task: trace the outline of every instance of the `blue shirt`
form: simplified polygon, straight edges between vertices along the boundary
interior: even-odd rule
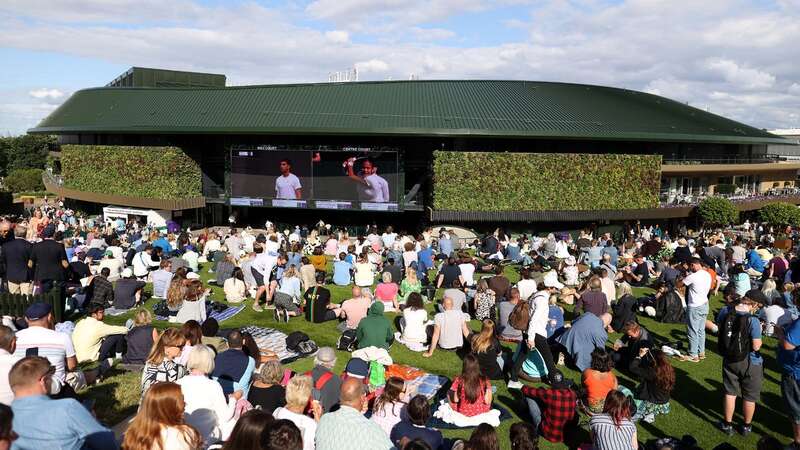
[[[610,255],[610,264],[615,267],[618,265],[618,260],[619,256],[617,248],[613,246],[607,246],[603,248],[602,254],[604,255],[606,254]]]
[[[763,272],[765,268],[765,262],[758,254],[755,249],[751,249],[747,254],[748,263],[747,267],[752,269],[758,272]]]
[[[546,327],[547,333],[548,338],[552,336],[555,332],[564,326],[564,316],[561,308],[555,305],[550,305],[549,308],[548,319],[548,323]]]
[[[75,400],[71,399],[52,400],[44,395],[19,398],[12,402],[11,407],[13,411],[13,430],[19,435],[19,439],[13,443],[11,448],[16,450],[53,449],[117,449],[118,447],[112,432],[98,423],[92,416],[88,410]]]
[[[352,266],[349,262],[345,261],[335,261],[334,264],[334,268],[333,281],[336,285],[345,286],[350,284],[351,280],[351,276],[350,271]]]
[[[604,348],[608,336],[604,325],[601,319],[590,312],[586,312],[572,322],[572,326],[556,339],[560,344],[564,346],[578,368],[582,372],[591,366],[591,354],[596,347]]]
[[[169,253],[173,251],[173,248],[165,237],[161,237],[152,243],[153,248],[154,247],[160,247],[163,251],[165,253]]]
[[[443,238],[439,240],[439,247],[440,253],[445,255],[449,257],[452,254],[453,250],[453,244],[451,240],[452,239],[445,239]]]
[[[420,264],[419,270],[427,270],[431,269],[434,265],[433,260],[433,253],[430,248],[426,248],[418,251],[418,260]]]
[[[785,328],[785,340],[789,343],[797,347],[793,351],[783,349],[781,344],[778,347],[778,361],[781,365],[785,374],[797,380],[800,380],[800,320],[796,320]]]

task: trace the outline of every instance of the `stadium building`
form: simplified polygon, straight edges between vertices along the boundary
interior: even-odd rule
[[[429,220],[435,222],[516,221],[537,222],[688,218],[698,200],[709,195],[728,195],[744,212],[778,199],[800,204],[796,187],[800,163],[769,152],[770,147],[796,144],[782,137],[657,95],[617,88],[554,82],[462,80],[360,82],[227,87],[224,75],[133,68],[104,87],[80,90],[29,132],[58,136],[54,155],[61,160],[53,172],[44,174],[47,190],[67,198],[116,208],[119,215],[150,211],[196,223],[223,223],[231,212],[244,220],[264,216],[292,218],[328,210],[357,222],[378,216],[391,220]]]

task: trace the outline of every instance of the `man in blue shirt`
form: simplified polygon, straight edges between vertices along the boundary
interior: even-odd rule
[[[730,343],[728,349],[720,348],[723,358],[723,387],[725,392],[724,405],[724,418],[718,425],[719,429],[728,435],[733,435],[734,431],[732,423],[737,398],[741,396],[744,422],[740,430],[741,435],[747,436],[752,430],[751,423],[763,384],[763,359],[759,353],[762,343],[762,332],[761,325],[755,314],[767,301],[766,297],[759,289],[752,289],[745,294],[733,308],[724,317],[720,317],[720,340],[724,339],[723,333],[728,335]],[[750,353],[739,361],[731,356],[732,352],[731,348],[738,341],[737,336],[744,333],[750,343]],[[747,317],[747,329],[739,329],[739,317]],[[736,320],[731,322],[727,319],[732,314],[737,314]],[[730,323],[730,328],[726,330],[726,322]]]
[[[70,449],[94,449],[101,450],[118,448],[113,433],[99,424],[92,416],[89,411],[74,399],[51,400],[47,395],[52,389],[54,369],[46,358],[35,356],[23,358],[14,365],[9,374],[9,381],[15,397],[11,405],[13,412],[13,430],[20,436],[14,443],[12,448],[27,449],[45,449],[49,448]]]
[[[334,284],[341,286],[346,286],[350,284],[352,279],[352,270],[353,266],[350,262],[346,261],[346,255],[343,251],[339,256],[339,261],[334,262],[333,280]]]
[[[424,242],[422,242],[420,251],[418,253],[418,270],[417,268],[418,279],[424,282],[423,280],[427,280],[427,272],[434,267],[433,254],[432,249],[427,246]]]
[[[785,328],[775,326],[775,335],[779,339],[778,350],[778,360],[783,369],[781,385],[782,395],[792,419],[793,433],[793,442],[787,448],[800,449],[800,320],[796,320]]]
[[[615,267],[618,265],[619,253],[612,240],[608,240],[603,248],[602,253],[604,255],[609,255],[610,259],[610,264]]]

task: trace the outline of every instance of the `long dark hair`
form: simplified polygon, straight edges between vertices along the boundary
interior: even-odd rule
[[[496,432],[494,428],[488,424],[482,423],[472,433],[469,440],[465,446],[465,449],[476,450],[499,450],[500,448]]]
[[[477,357],[471,353],[465,356],[463,362],[461,378],[461,389],[465,394],[468,403],[475,403],[483,393],[482,391],[485,385],[487,378],[482,375],[480,370],[480,366]]]
[[[229,438],[221,450],[259,450],[265,447],[267,439],[267,432],[274,420],[271,414],[259,409],[254,409],[243,414],[237,422]]]
[[[649,351],[653,358],[657,387],[664,392],[670,393],[674,387],[675,383],[675,374],[674,369],[665,354],[661,351],[657,349],[654,349]]]
[[[384,406],[388,404],[392,405],[393,409],[400,402],[400,398],[405,386],[404,380],[398,377],[391,377],[386,380],[386,384],[382,394],[378,398],[375,402],[373,410],[373,413],[376,414],[382,411]]]
[[[620,391],[615,389],[608,392],[603,408],[603,413],[608,414],[611,418],[618,429],[622,421],[631,417],[632,403],[631,399]]]

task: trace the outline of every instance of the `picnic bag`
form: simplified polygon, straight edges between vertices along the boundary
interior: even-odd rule
[[[337,349],[339,350],[351,352],[356,350],[357,343],[356,334],[356,330],[352,329],[346,329],[339,338],[337,342]]]
[[[720,353],[726,362],[739,362],[745,360],[752,350],[752,340],[750,334],[749,322],[751,316],[747,314],[738,314],[734,311],[730,311],[721,324],[718,343]]]
[[[301,353],[300,348],[300,344],[305,341],[309,341],[310,337],[306,334],[302,332],[298,331],[294,331],[288,335],[285,339],[285,343],[286,349],[297,353]]]
[[[514,308],[509,316],[509,320],[508,321],[509,325],[515,329],[522,331],[527,331],[531,315],[531,304],[527,301],[520,301]]]

